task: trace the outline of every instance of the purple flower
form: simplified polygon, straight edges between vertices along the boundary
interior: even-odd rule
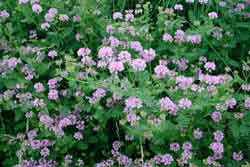
[[[123,144],[119,141],[114,141],[112,144],[112,148],[116,151],[118,151],[122,145]]]
[[[122,19],[123,15],[122,17],[122,13],[118,12],[114,12],[113,15],[113,19],[115,20]]]
[[[32,104],[36,107],[40,107],[44,106],[44,100],[43,99],[35,98],[32,102]]]
[[[209,156],[206,160],[206,163],[209,165],[215,164],[213,163],[215,162],[213,157]]]
[[[165,154],[161,156],[161,163],[163,163],[165,165],[170,165],[174,160],[172,156],[173,155],[167,154]]]
[[[215,160],[219,160],[223,158],[223,157],[222,153],[214,153],[213,158]]]
[[[242,151],[238,151],[240,152],[233,152],[233,158],[235,161],[239,161],[243,160],[243,155]]]
[[[130,48],[134,49],[135,51],[139,52],[143,51],[143,48],[140,42],[138,41],[131,41],[130,44]]]
[[[198,128],[194,130],[193,135],[195,139],[200,140],[202,138],[203,134],[203,132]]]
[[[77,55],[82,57],[90,55],[91,51],[89,48],[81,48],[77,51]]]
[[[199,80],[206,83],[211,85],[214,84],[224,83],[226,79],[225,76],[221,75],[216,76],[205,74],[200,73],[199,76]]]
[[[50,152],[48,148],[46,147],[44,148],[42,148],[40,152],[41,156],[45,157],[48,156]]]
[[[46,125],[49,126],[51,126],[54,122],[54,121],[50,116],[46,115],[41,115],[40,118],[40,122],[41,122]]]
[[[210,19],[214,19],[218,18],[218,14],[215,12],[212,12],[208,13],[208,15]]]
[[[113,51],[111,47],[103,47],[99,49],[98,53],[98,57],[101,58],[108,58],[113,56]]]
[[[176,104],[171,101],[172,100],[167,97],[163,97],[165,98],[161,98],[160,101],[161,110],[165,111],[169,111],[171,115],[176,115],[177,109],[177,108]]]
[[[53,100],[57,100],[59,98],[58,93],[58,91],[54,89],[53,89],[49,91],[48,95],[48,99]]]
[[[222,131],[218,130],[213,133],[214,137],[214,139],[218,142],[222,141],[224,137],[224,135]]]
[[[180,89],[184,90],[189,88],[189,86],[190,88],[194,80],[192,77],[179,76],[177,77],[176,78],[176,84],[179,84],[177,85],[181,88]]]
[[[121,51],[118,55],[118,60],[124,63],[126,62],[130,63],[131,61],[131,54],[127,51]]]
[[[81,121],[77,122],[76,128],[80,130],[84,130],[85,126],[85,122],[84,121]]]
[[[155,59],[156,55],[155,50],[151,48],[147,50],[147,49],[144,50],[142,55],[143,59],[147,62],[149,62]]]
[[[111,34],[112,32],[113,34],[114,29],[112,25],[107,25],[106,28],[106,32]]]
[[[20,63],[21,63],[20,59],[17,59],[16,57],[12,57],[7,60],[7,64],[8,68],[13,69]]]
[[[97,98],[101,98],[105,96],[106,94],[106,90],[102,88],[97,88],[95,92],[93,94],[94,97]]]
[[[124,69],[123,63],[120,61],[114,61],[110,62],[108,67],[111,74],[112,73],[117,73],[123,71]]]
[[[142,58],[139,58],[132,60],[131,64],[132,68],[136,71],[144,71],[145,67],[146,69],[146,64],[145,60],[141,59]]]
[[[68,164],[71,164],[72,162],[72,157],[73,159],[72,155],[68,155],[70,154],[66,155],[64,159],[66,160],[64,161]]]
[[[29,0],[19,0],[19,4],[25,4],[29,2]]]
[[[170,34],[166,33],[163,35],[163,41],[168,42],[173,42],[173,38]]]
[[[181,4],[175,4],[174,8],[175,10],[179,10],[182,11],[183,9],[183,5]]]
[[[84,139],[83,138],[83,137],[81,133],[82,132],[77,132],[75,133],[74,134],[74,138],[78,140]]]
[[[27,135],[29,140],[33,140],[37,135],[37,131],[36,130],[32,130],[28,132]]]
[[[214,62],[206,62],[204,66],[207,71],[214,71],[216,68],[216,66]]]
[[[213,112],[211,116],[214,122],[219,122],[222,118],[221,113],[217,111]]]
[[[109,38],[109,42],[111,47],[114,48],[119,46],[120,42],[118,39],[118,38],[112,36],[110,37]]]
[[[142,107],[142,103],[141,99],[140,99],[136,97],[132,96],[128,98],[125,100],[125,102],[126,108],[129,109],[139,108]]]
[[[185,142],[184,144],[183,142],[182,149],[184,150],[188,150],[192,149],[192,144],[189,142]]]
[[[180,145],[177,143],[171,143],[170,146],[170,150],[175,151],[173,152],[177,152],[180,148]]]
[[[229,98],[231,99],[227,99],[225,102],[225,103],[227,106],[228,107],[231,109],[235,107],[233,106],[236,106],[237,102],[235,98]]]
[[[186,160],[191,159],[193,154],[190,150],[186,149],[182,152],[181,157],[181,158],[186,159]]]
[[[48,52],[48,56],[52,58],[59,56],[58,55],[56,51],[55,50],[51,50]]]
[[[143,166],[144,167],[153,167],[151,163],[149,162],[145,162]]]
[[[4,20],[8,18],[9,16],[10,18],[10,14],[5,10],[1,11],[0,12],[0,18],[2,18]]]
[[[224,147],[222,143],[218,142],[214,142],[210,144],[210,148],[214,151],[214,153],[222,154],[224,151]]]
[[[244,102],[244,106],[246,109],[250,109],[250,98],[248,97],[246,98],[245,98]]]
[[[127,13],[125,16],[125,21],[128,22],[133,21],[134,17],[135,16],[131,13]]]
[[[55,8],[51,8],[48,10],[48,14],[49,13],[55,16],[56,15],[58,14],[58,10]]]
[[[53,13],[48,13],[50,12],[46,13],[44,17],[46,22],[52,22],[54,20],[55,16]]]
[[[42,8],[40,4],[36,3],[35,2],[32,6],[32,11],[36,13],[41,13],[42,12]]]
[[[53,144],[52,142],[47,139],[43,139],[42,141],[41,139],[41,147],[47,147]]]
[[[55,79],[51,79],[48,81],[48,85],[50,89],[52,89],[56,88],[57,80]]]
[[[39,149],[40,147],[40,140],[32,140],[30,144],[33,150],[34,149]]]
[[[135,114],[131,112],[130,111],[127,115],[127,121],[132,125],[134,125],[139,119],[140,121],[140,117]]]
[[[201,35],[195,34],[197,35],[188,35],[186,38],[187,41],[192,43],[193,44],[197,44],[201,43]]]
[[[191,107],[192,106],[192,102],[188,99],[187,98],[183,98],[179,100],[178,105],[180,108],[187,109]]]
[[[180,58],[182,59],[174,60],[173,63],[177,64],[180,71],[185,71],[187,69],[188,65],[188,60],[184,58]],[[190,79],[190,76],[189,78],[185,77],[185,79]]]
[[[160,155],[156,155],[154,158],[154,160],[156,164],[160,164],[161,162],[161,156]]]
[[[65,14],[60,14],[59,16],[59,20],[64,22],[69,21],[69,16]]]
[[[159,65],[155,67],[154,70],[155,73],[157,78],[161,79],[165,77],[164,76],[169,72],[169,69],[164,65]]]
[[[37,93],[42,92],[44,91],[44,87],[42,83],[39,82],[34,85],[35,90]]]
[[[175,32],[175,34],[174,39],[175,37],[175,43],[181,43],[185,41],[186,41],[186,37],[185,32],[179,29]]]
[[[81,20],[81,17],[76,15],[74,17],[73,15],[73,20],[74,22],[78,22],[78,24]]]
[[[132,161],[130,158],[124,155],[121,155],[117,158],[119,163],[126,167],[129,167],[131,165]]]
[[[62,129],[68,126],[72,125],[72,121],[68,118],[66,117],[62,119],[59,121],[58,127],[61,129]]]

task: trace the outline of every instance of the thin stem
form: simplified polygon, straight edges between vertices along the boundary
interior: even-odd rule
[[[2,128],[5,132],[5,126],[3,118],[1,113],[2,113],[0,109],[0,119]]]
[[[26,133],[28,133],[29,129],[29,119],[27,117],[26,124]]]
[[[140,146],[141,156],[142,166],[144,166],[144,154],[142,142],[142,138],[140,138]]]
[[[115,121],[116,131],[116,133],[118,137],[119,141],[120,141],[119,128],[118,123],[117,125],[117,121]]]

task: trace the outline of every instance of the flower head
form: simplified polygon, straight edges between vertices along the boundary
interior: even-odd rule
[[[123,71],[124,69],[123,63],[120,61],[114,61],[110,62],[108,67],[111,74],[112,73],[117,73]]]
[[[145,67],[146,69],[146,64],[145,60],[141,59],[142,58],[138,58],[133,60],[132,61],[131,65],[134,70],[137,71],[144,71]]]
[[[218,18],[218,14],[215,12],[212,12],[208,13],[208,15],[210,19],[214,19]]]
[[[36,13],[41,13],[43,9],[42,8],[40,4],[36,3],[35,2],[32,6],[32,11]]]

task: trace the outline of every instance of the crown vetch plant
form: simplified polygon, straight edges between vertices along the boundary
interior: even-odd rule
[[[72,167],[76,166],[89,167],[175,167],[179,166],[198,167],[243,167],[249,165],[250,157],[250,93],[249,74],[250,69],[249,48],[249,30],[250,0],[234,1],[202,0],[157,1],[153,0],[136,2],[118,1],[111,3],[106,0],[87,1],[73,0],[55,0],[50,2],[43,0],[9,0],[0,2],[0,140],[1,166],[26,167]]]

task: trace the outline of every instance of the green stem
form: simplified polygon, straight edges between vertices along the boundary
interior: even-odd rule
[[[142,166],[144,166],[144,154],[143,147],[142,138],[140,138],[140,146],[141,156]]]

